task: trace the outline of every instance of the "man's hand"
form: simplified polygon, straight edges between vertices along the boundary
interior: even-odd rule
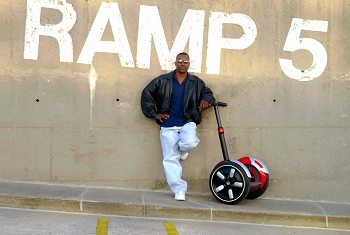
[[[208,101],[202,100],[201,100],[199,108],[199,111],[201,111],[205,109],[210,108],[212,106]]]
[[[156,114],[154,117],[155,120],[157,121],[157,120],[161,123],[165,120],[169,118],[170,115],[168,114]]]

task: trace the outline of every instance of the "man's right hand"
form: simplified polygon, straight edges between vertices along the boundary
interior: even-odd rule
[[[155,120],[161,123],[165,120],[169,118],[170,115],[168,114],[156,114],[154,117]]]

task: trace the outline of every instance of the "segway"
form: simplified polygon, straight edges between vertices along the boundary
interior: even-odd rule
[[[245,198],[250,199],[254,199],[260,197],[267,189],[269,181],[269,171],[266,165],[260,160],[247,156],[241,158],[237,161],[229,159],[224,133],[224,129],[222,126],[218,108],[218,106],[227,106],[227,104],[222,102],[217,102],[212,104],[214,108],[218,129],[218,133],[221,147],[224,160],[220,162],[215,166],[210,175],[209,182],[210,190],[215,198],[222,203],[229,204],[236,204]]]
[[[251,176],[250,172],[246,166],[242,163],[240,161],[230,160],[228,153],[225,139],[224,134],[224,129],[222,126],[218,108],[218,106],[227,106],[227,104],[222,102],[216,102],[212,103],[215,113],[218,129],[218,133],[223,156],[224,160],[220,162],[215,166],[210,175],[209,180],[209,186],[212,193],[215,198],[222,203],[229,204],[236,204],[242,200],[248,195],[250,187],[250,180]]]

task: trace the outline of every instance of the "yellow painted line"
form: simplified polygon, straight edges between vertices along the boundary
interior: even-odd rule
[[[168,222],[164,222],[163,225],[164,226],[166,230],[168,235],[179,235],[179,234],[176,229],[173,223]]]
[[[108,235],[108,218],[98,218],[96,229],[96,235]]]

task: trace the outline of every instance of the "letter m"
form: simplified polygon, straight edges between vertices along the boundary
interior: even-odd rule
[[[152,41],[153,38],[156,51],[159,59],[160,65],[162,70],[171,70],[173,67],[173,62],[177,54],[184,50],[189,40],[189,53],[191,57],[191,66],[190,71],[197,72],[201,72],[202,51],[205,11],[188,9],[178,32],[170,52],[169,50],[163,27],[158,9],[156,6],[149,6],[141,5],[140,7],[139,26],[137,48],[137,67],[142,68],[150,68]],[[172,31],[171,29],[167,29],[167,31]]]

